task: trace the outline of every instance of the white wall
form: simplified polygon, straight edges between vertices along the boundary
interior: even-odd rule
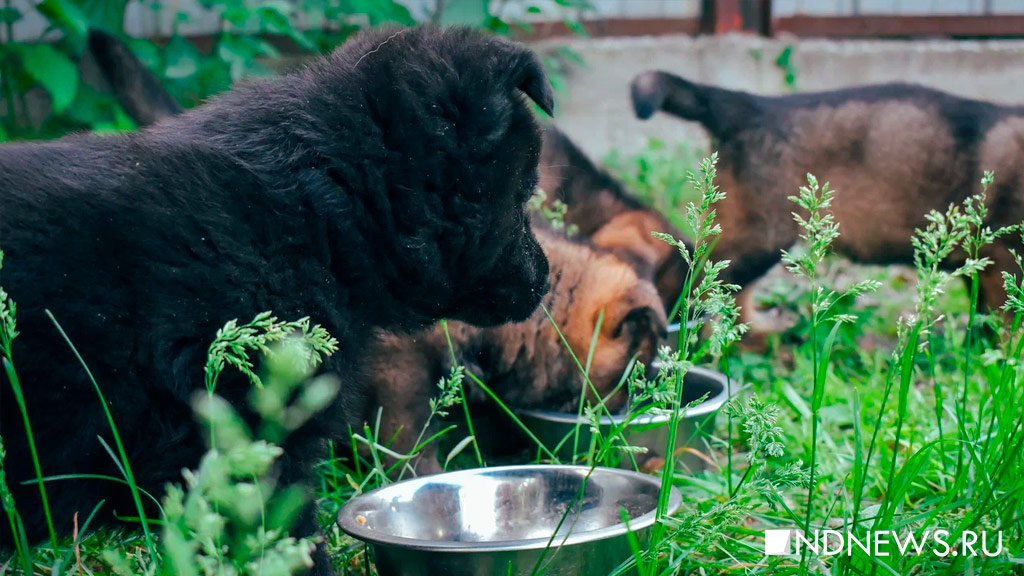
[[[627,152],[641,148],[650,136],[673,142],[688,142],[706,149],[707,137],[697,125],[658,115],[646,122],[634,118],[628,96],[628,84],[635,75],[649,69],[663,69],[702,83],[763,94],[782,94],[791,91],[775,61],[781,50],[792,45],[798,91],[825,90],[855,85],[901,81],[919,83],[964,96],[1011,104],[1024,104],[1024,41],[847,41],[772,39],[736,35],[699,37],[679,36],[593,39],[538,43],[537,49],[550,50],[566,44],[584,59],[586,65],[570,67],[567,77],[568,92],[560,98],[556,120],[587,152],[599,158],[615,147]]]

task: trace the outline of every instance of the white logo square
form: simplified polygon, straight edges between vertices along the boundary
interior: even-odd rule
[[[788,555],[792,553],[791,548],[791,530],[787,529],[775,529],[771,530],[765,530],[765,554],[769,556],[775,556]]]

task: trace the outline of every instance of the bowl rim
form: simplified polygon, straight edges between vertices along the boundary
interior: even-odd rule
[[[380,534],[367,529],[356,521],[354,515],[355,503],[399,486],[415,483],[427,484],[458,476],[471,476],[510,471],[568,471],[586,474],[591,468],[587,466],[546,464],[533,464],[476,468],[423,476],[384,486],[354,497],[338,511],[337,523],[341,530],[350,536],[372,545],[399,547],[417,551],[463,553],[496,552],[508,552],[545,549],[549,543],[552,549],[612,538],[650,528],[656,521],[656,508],[634,519],[628,526],[621,522],[608,526],[582,532],[573,532],[561,539],[539,538],[477,542],[469,541],[437,541]],[[660,489],[661,479],[634,471],[604,467],[594,467],[592,473],[617,475],[643,482]],[[672,486],[666,513],[673,514],[681,508],[682,498],[677,487]]]
[[[697,374],[719,384],[722,388],[718,392],[709,396],[706,400],[684,412],[681,421],[703,417],[713,413],[720,409],[729,400],[732,390],[737,386],[725,374],[719,371],[703,367],[694,366],[689,369],[687,373]],[[572,413],[541,409],[525,409],[516,412],[521,415],[547,421],[564,424],[589,424],[589,420],[582,416]],[[670,421],[671,414],[652,415],[646,414],[636,417],[630,425],[642,425],[666,423]],[[611,426],[619,424],[624,420],[625,416],[611,415],[602,415],[600,421],[601,426]]]

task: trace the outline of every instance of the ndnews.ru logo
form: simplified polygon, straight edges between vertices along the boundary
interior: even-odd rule
[[[957,556],[980,557],[997,557],[1003,550],[1003,532],[994,533],[966,531],[954,539],[948,530],[927,530],[920,535],[910,533],[902,535],[894,531],[869,531],[859,535],[832,530],[812,530],[810,539],[800,530],[795,529],[765,530],[765,555],[801,555],[804,551],[819,556],[851,556],[855,553],[862,553],[875,557],[932,554],[938,557]]]

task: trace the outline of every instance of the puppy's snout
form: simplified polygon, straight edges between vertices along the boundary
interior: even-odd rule
[[[539,244],[533,236],[528,234],[525,239],[526,249],[526,269],[528,270],[527,279],[532,293],[538,304],[542,298],[546,295],[549,288],[549,264],[545,254]]]

